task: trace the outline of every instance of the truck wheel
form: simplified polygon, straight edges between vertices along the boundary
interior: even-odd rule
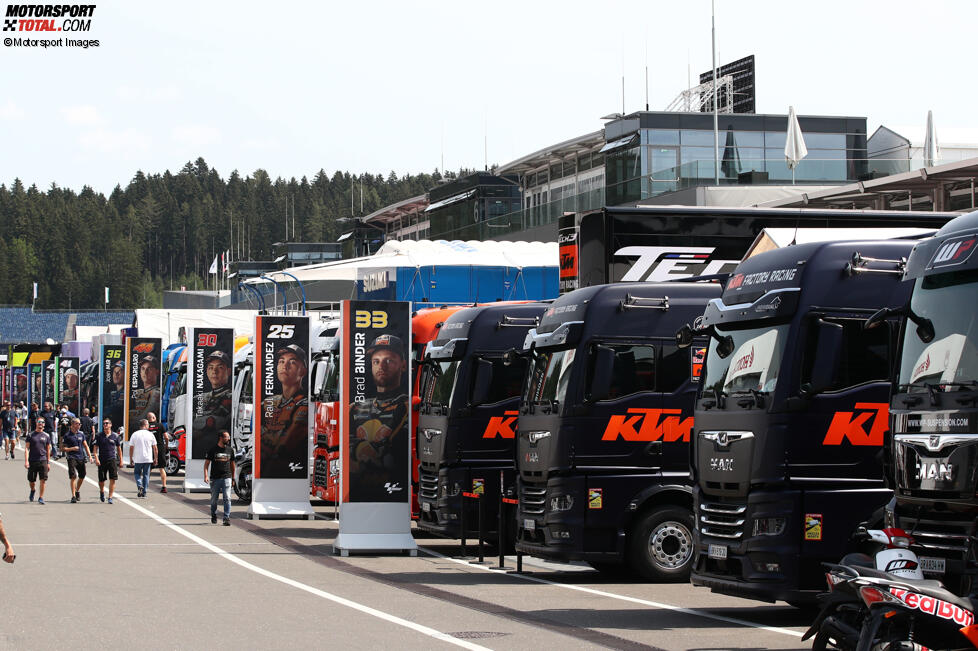
[[[648,511],[641,516],[633,530],[630,542],[629,562],[633,569],[646,579],[668,582],[684,582],[689,580],[694,552],[693,533],[693,516],[688,510],[672,506],[665,506]]]
[[[180,463],[179,459],[176,455],[170,454],[172,455],[168,455],[166,464],[165,471],[168,476],[175,476],[178,472],[180,468]]]
[[[251,466],[250,462],[246,462],[238,468],[238,476],[234,485],[234,490],[239,500],[244,503],[250,504],[252,500],[252,483],[250,479],[245,479],[251,472]]]

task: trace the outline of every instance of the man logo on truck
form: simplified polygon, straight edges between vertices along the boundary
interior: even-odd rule
[[[492,439],[498,437],[506,439],[515,439],[515,433],[513,426],[516,422],[518,418],[518,411],[504,411],[504,416],[491,417],[482,438],[487,439]]]
[[[826,435],[823,441],[823,445],[842,445],[843,440],[848,440],[850,444],[858,446],[882,446],[884,433],[888,430],[888,403],[856,403],[853,411],[840,411],[835,413]],[[871,421],[868,434],[864,426]]]
[[[629,408],[626,415],[612,415],[601,440],[606,441],[614,441],[620,438],[626,441],[641,442],[649,442],[661,440],[668,442],[680,441],[689,442],[694,420],[693,417],[682,418],[681,409],[663,409]]]
[[[710,255],[715,251],[715,247],[669,247],[647,246],[629,246],[617,250],[614,256],[637,256],[638,260],[632,266],[622,277],[622,282],[647,281],[662,281],[693,277],[699,275],[709,275],[721,273],[724,266],[736,267],[740,260],[710,260]]]

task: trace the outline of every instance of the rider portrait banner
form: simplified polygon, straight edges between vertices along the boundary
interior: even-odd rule
[[[351,301],[342,317],[342,355],[341,404],[347,406],[341,428],[341,452],[346,458],[340,461],[343,474],[342,502],[367,502],[410,503],[410,457],[411,417],[409,364],[411,339],[409,302]]]
[[[124,423],[125,391],[125,380],[126,376],[124,356],[125,352],[125,346],[118,344],[101,344],[99,358],[99,379],[98,383],[100,387],[98,413],[101,419],[107,417],[112,421],[112,431],[117,431]]]
[[[160,416],[160,410],[162,387],[161,364],[162,341],[158,338],[127,338],[125,345],[126,374],[125,389],[124,432],[125,440],[138,429],[140,420],[145,419],[150,412]]]
[[[234,332],[231,328],[195,328],[191,330],[187,393],[189,398],[191,412],[187,421],[188,448],[191,459],[203,461],[209,449],[216,445],[221,431],[231,431],[232,383]]]
[[[32,363],[28,365],[28,402],[26,403],[29,407],[36,403],[40,408],[43,404],[40,401],[41,393],[42,369],[40,363]]]
[[[27,372],[28,370],[26,366],[15,366],[13,369],[12,392],[13,397],[12,402],[17,407],[22,401],[25,405],[29,405],[29,380]]]
[[[79,357],[59,357],[57,367],[57,392],[59,404],[64,404],[72,414],[79,415],[79,389],[80,383],[79,366]]]
[[[42,384],[41,402],[39,405],[43,410],[47,403],[55,404],[55,396],[54,392],[55,380],[55,359],[50,360],[46,360],[42,362]]]
[[[305,316],[257,316],[256,320],[255,339],[255,413],[255,428],[254,475],[256,479],[295,479],[308,477],[309,449],[308,393],[310,360],[309,356],[310,332],[309,319]]]

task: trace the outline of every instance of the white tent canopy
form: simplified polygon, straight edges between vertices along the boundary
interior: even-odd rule
[[[188,309],[137,309],[135,321],[140,337],[160,337],[164,346],[179,342],[180,327],[214,327],[233,328],[236,335],[253,335],[254,321],[257,311],[245,310]]]
[[[340,280],[357,281],[359,269],[437,266],[504,266],[517,268],[558,265],[558,248],[555,242],[489,241],[404,240],[386,242],[375,255],[336,262],[292,268],[285,270],[303,282],[321,280]],[[290,282],[291,277],[273,274],[278,282]],[[252,284],[265,283],[269,281],[258,278],[245,281]]]

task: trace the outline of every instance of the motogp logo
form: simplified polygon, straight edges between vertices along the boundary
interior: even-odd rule
[[[935,253],[930,264],[930,268],[938,268],[962,264],[968,260],[975,249],[976,235],[973,234],[949,239],[942,244]]]

